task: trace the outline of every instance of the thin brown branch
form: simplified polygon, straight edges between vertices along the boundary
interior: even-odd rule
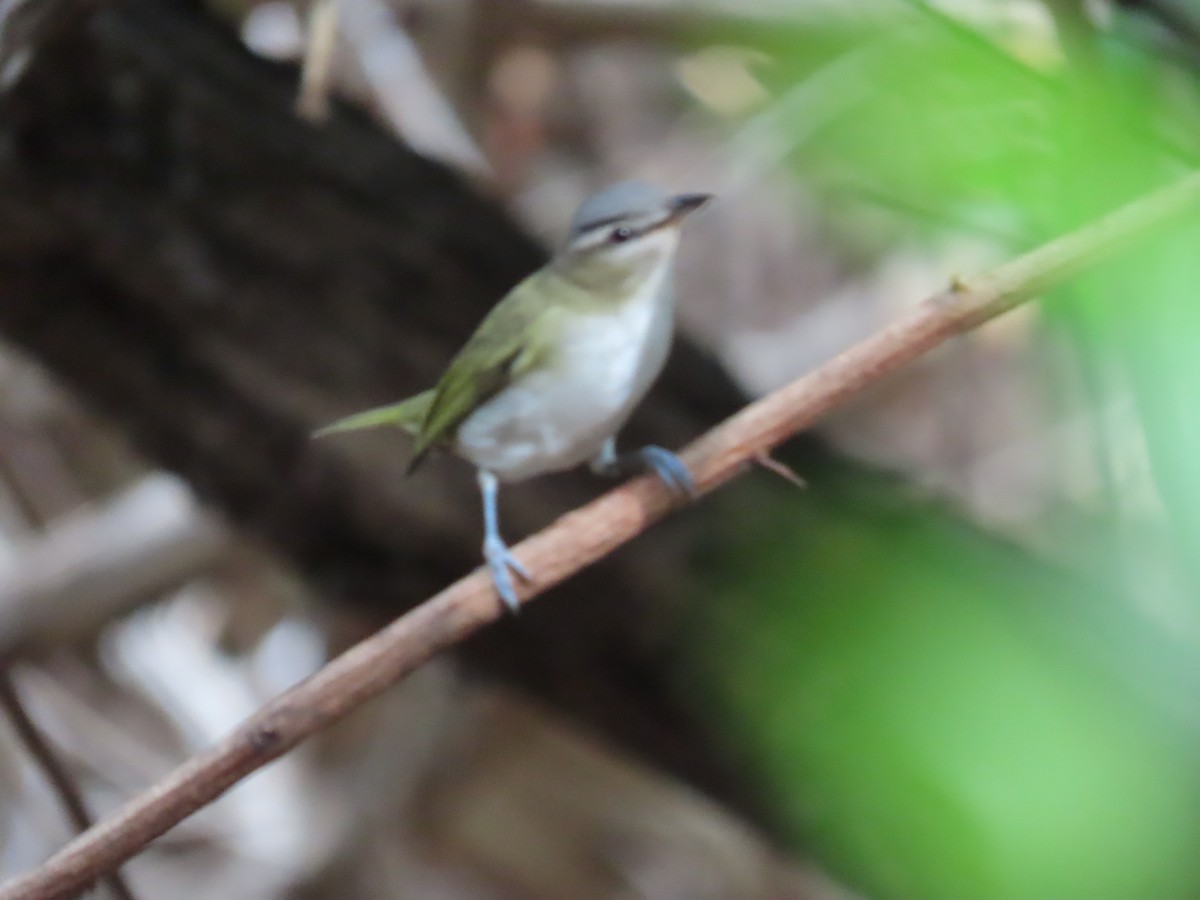
[[[0,671],[0,703],[17,736],[58,797],[74,830],[82,833],[92,827],[93,823],[80,789],[75,783],[67,767],[33,720],[21,699],[8,671]],[[121,900],[134,900],[134,896],[117,868],[100,876],[113,895]]]
[[[40,900],[71,896],[247,776],[389,687],[431,657],[502,615],[487,573],[478,569],[341,655],[309,679],[271,701],[223,741],[197,755],[99,825],[82,834],[37,869],[0,887],[0,900]],[[957,284],[925,301],[900,321],[850,349],[809,374],[743,409],[694,443],[683,453],[700,493],[710,492],[748,468],[749,463],[816,421],[822,415],[952,337],[977,326],[1072,276],[1134,239],[1190,211],[1200,211],[1199,172],[1135,202],[1081,230],[1050,243],[986,275]],[[654,480],[645,476],[624,485],[564,517],[515,548],[517,554],[538,580],[518,588],[526,602],[631,540],[674,507],[669,492]]]
[[[776,475],[796,487],[802,489],[808,486],[806,481],[788,465],[774,458],[766,451],[755,456],[753,461],[764,470]]]

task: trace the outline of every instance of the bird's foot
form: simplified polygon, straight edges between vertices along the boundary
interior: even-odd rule
[[[697,488],[689,470],[680,457],[671,451],[656,445],[649,445],[636,452],[637,457],[645,468],[653,472],[672,493],[690,499],[695,499],[698,495]]]
[[[520,606],[510,572],[514,573],[525,583],[531,582],[532,578],[524,565],[520,563],[498,535],[488,535],[483,542],[483,554],[497,592],[505,607],[515,615],[519,610]]]

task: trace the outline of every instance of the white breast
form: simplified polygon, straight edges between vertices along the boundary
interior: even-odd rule
[[[673,309],[667,266],[618,310],[575,318],[564,330],[562,363],[550,369],[528,374],[480,407],[460,425],[455,450],[467,460],[507,481],[570,468],[593,458],[607,439],[619,430],[660,371],[669,349],[673,327]]]

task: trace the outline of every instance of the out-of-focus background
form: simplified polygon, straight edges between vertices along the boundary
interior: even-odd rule
[[[547,256],[580,199],[608,182],[635,177],[720,198],[689,224],[678,266],[681,337],[667,372],[629,429],[628,441],[683,445],[746,401],[814,367],[951,281],[1017,255],[1195,167],[1200,159],[1200,4],[1194,0],[697,0],[262,0],[0,0],[0,654],[14,686],[98,815],[109,812],[350,644],[477,564],[480,513],[470,470],[448,458],[405,480],[405,438],[376,432],[312,443],[310,430],[342,414],[426,388],[491,303]],[[138,897],[382,898],[1176,898],[1200,895],[1200,412],[1200,219],[1147,239],[1040,300],[939,350],[781,450],[807,489],[755,471],[415,675],[169,833],[123,869]],[[69,837],[56,797],[7,723],[0,724],[0,873],[33,867]],[[502,517],[514,542],[605,488],[586,474],[548,477],[504,492]]]

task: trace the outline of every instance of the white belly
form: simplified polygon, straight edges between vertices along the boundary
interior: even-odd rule
[[[671,343],[673,310],[669,299],[646,297],[630,299],[619,313],[582,316],[564,330],[562,362],[546,370],[528,374],[496,395],[463,421],[457,432],[455,451],[478,467],[490,471],[502,480],[511,481],[574,467],[595,457],[606,440],[619,430],[660,372]]]

